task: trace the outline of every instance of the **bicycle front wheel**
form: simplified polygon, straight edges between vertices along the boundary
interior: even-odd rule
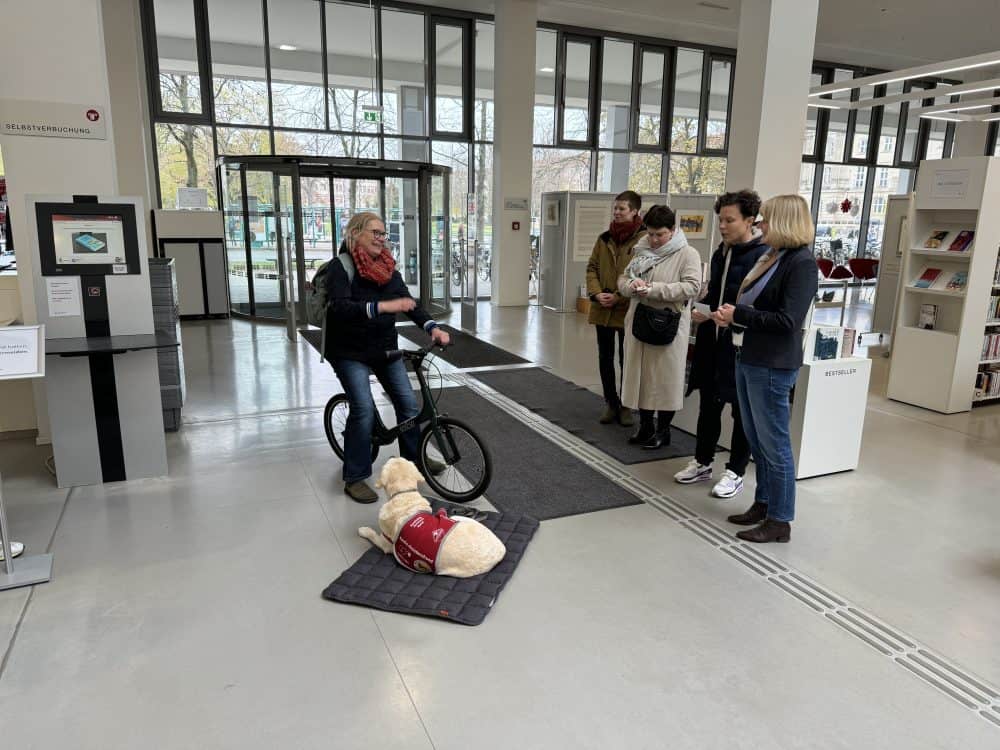
[[[419,454],[421,469],[429,486],[447,500],[460,503],[471,501],[484,493],[491,481],[492,465],[490,454],[479,437],[464,423],[448,417],[442,417],[425,428],[420,437]],[[437,468],[436,475],[428,466]]]
[[[346,394],[341,393],[331,398],[326,405],[324,412],[324,427],[328,441],[338,458],[344,461],[344,444],[347,422],[349,415],[349,400]],[[379,450],[379,446],[372,442],[372,461],[376,460]]]

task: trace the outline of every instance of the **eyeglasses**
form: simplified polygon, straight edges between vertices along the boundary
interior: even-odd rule
[[[384,231],[376,230],[371,230],[373,237],[377,240],[385,240],[388,236],[388,232]]]

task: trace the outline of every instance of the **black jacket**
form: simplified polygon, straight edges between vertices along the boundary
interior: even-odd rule
[[[341,262],[330,263],[326,276],[328,302],[325,357],[330,360],[345,359],[360,361],[374,366],[385,361],[385,352],[398,348],[398,339],[395,328],[396,314],[377,312],[377,302],[412,296],[399,273],[395,271],[387,284],[379,286],[356,273],[350,283]],[[418,306],[406,315],[417,324],[426,329],[431,321],[430,316]]]
[[[737,305],[734,315],[735,330],[746,330],[740,356],[743,364],[780,369],[798,369],[803,363],[802,325],[818,289],[818,271],[815,258],[807,245],[798,248],[786,249],[777,269],[752,306]]]
[[[735,374],[735,352],[732,342],[731,331],[727,328],[718,329],[714,322],[706,321],[697,327],[694,351],[687,393],[703,389],[715,392],[724,402],[736,403]],[[769,248],[758,235],[746,243],[733,245],[730,251],[732,255],[728,272],[724,281],[722,276],[725,269],[725,244],[721,243],[711,258],[709,288],[704,301],[714,311],[719,305],[720,293],[725,282],[723,303],[734,304],[742,281],[760,257]]]

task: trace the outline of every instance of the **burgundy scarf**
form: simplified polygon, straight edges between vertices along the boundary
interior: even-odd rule
[[[625,223],[619,223],[613,222],[610,224],[609,231],[613,240],[617,245],[621,245],[633,236],[642,226],[642,220],[638,215],[633,221]]]
[[[380,255],[374,259],[361,245],[355,244],[351,251],[351,255],[354,261],[357,272],[361,277],[373,282],[379,286],[383,286],[389,282],[395,269],[395,260],[387,248],[383,247]]]

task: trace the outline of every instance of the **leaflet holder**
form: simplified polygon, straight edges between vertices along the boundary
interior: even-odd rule
[[[27,203],[38,254],[33,275],[39,322],[45,324],[47,361],[45,385],[58,485],[68,487],[166,475],[167,470],[156,349],[179,345],[175,338],[154,332],[145,232],[137,223],[144,214],[140,198],[83,196],[28,196]]]

